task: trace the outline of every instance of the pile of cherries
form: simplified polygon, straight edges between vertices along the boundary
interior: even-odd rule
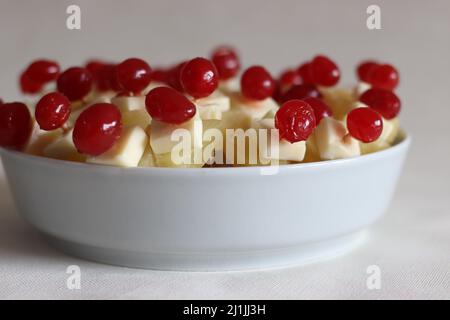
[[[48,60],[39,60],[32,62],[20,76],[20,87],[24,94],[36,94],[42,92],[48,84],[56,82],[57,91],[44,94],[35,107],[35,118],[41,130],[67,129],[66,123],[70,115],[73,104],[88,100],[94,92],[115,92],[120,96],[140,96],[153,80],[165,84],[169,87],[158,87],[147,93],[145,101],[147,110],[153,119],[173,124],[180,124],[192,118],[196,112],[195,104],[187,96],[197,99],[208,97],[217,89],[220,83],[235,78],[241,69],[240,60],[234,48],[223,46],[216,49],[209,59],[199,57],[188,61],[183,61],[169,68],[152,68],[144,60],[136,58],[127,59],[118,64],[95,60],[89,61],[84,67],[72,67],[61,72],[58,63]],[[282,104],[275,117],[275,125],[280,131],[280,137],[292,143],[305,140],[324,117],[333,116],[330,107],[323,101],[318,86],[329,87],[336,85],[341,75],[338,66],[326,56],[318,55],[294,69],[285,70],[276,81],[264,67],[257,65],[245,69],[240,79],[242,97],[250,101],[261,101],[271,97]],[[393,91],[399,83],[399,74],[393,66],[372,61],[367,61],[360,64],[357,69],[359,80],[370,84],[372,88],[366,91],[359,99],[370,108],[358,108],[348,113],[347,122],[349,132],[352,136],[364,142],[374,141],[381,135],[383,119],[392,119],[400,112],[400,101]],[[122,133],[121,114],[117,107],[110,103],[96,103],[83,111],[76,121],[73,133],[73,141],[80,153],[95,156],[109,150]],[[0,101],[0,146],[15,149],[23,148],[32,134],[32,118],[26,105],[20,102],[4,103]]]

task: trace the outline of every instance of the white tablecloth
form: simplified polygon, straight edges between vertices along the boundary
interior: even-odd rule
[[[0,94],[4,100],[14,99],[17,93],[14,77],[26,62],[41,56],[58,58],[65,66],[76,63],[89,56],[108,56],[115,59],[137,55],[149,57],[149,61],[172,62],[188,56],[204,55],[214,43],[230,42],[238,46],[243,54],[245,63],[263,63],[275,71],[288,64],[294,65],[317,52],[329,53],[339,61],[344,72],[344,82],[351,82],[355,60],[365,57],[378,57],[396,64],[402,72],[402,83],[399,93],[403,100],[402,122],[414,140],[396,195],[385,217],[370,229],[368,240],[351,253],[333,260],[300,267],[262,271],[218,273],[190,273],[137,270],[97,264],[66,256],[50,248],[17,214],[2,174],[0,174],[0,298],[85,298],[134,298],[265,299],[358,298],[369,299],[388,298],[450,298],[450,112],[450,26],[448,1],[435,1],[430,5],[420,1],[400,2],[377,1],[382,8],[383,30],[368,31],[365,25],[367,3],[361,1],[309,1],[286,0],[283,4],[272,2],[230,0],[225,2],[195,0],[187,2],[154,1],[112,2],[77,1],[81,6],[84,19],[81,31],[69,31],[64,28],[65,3],[44,0],[39,2],[3,1],[0,13],[0,40],[2,47]],[[66,285],[68,265],[78,265],[81,269],[81,290],[69,290]],[[367,288],[367,267],[377,265],[381,272],[381,289],[372,291]],[[34,12],[26,18],[20,18],[27,12]]]

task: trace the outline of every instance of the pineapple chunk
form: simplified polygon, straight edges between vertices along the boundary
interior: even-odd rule
[[[148,143],[148,137],[144,130],[138,126],[124,128],[121,136],[111,149],[100,155],[95,157],[88,157],[86,161],[90,163],[128,167],[136,167],[141,159]]]

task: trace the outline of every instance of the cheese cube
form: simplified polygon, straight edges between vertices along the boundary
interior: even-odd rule
[[[30,154],[35,155],[43,155],[43,151],[45,147],[54,141],[62,136],[63,130],[59,129],[49,131],[41,130],[38,123],[33,120],[32,131],[29,139],[26,145],[24,146],[23,151]]]
[[[78,152],[74,144],[72,135],[74,130],[72,129],[66,133],[62,136],[51,143],[44,149],[43,154],[48,157],[56,159],[65,160],[71,161],[84,162],[86,157]]]
[[[315,142],[320,155],[321,159],[328,160],[352,157],[360,155],[360,146],[358,141],[347,134],[347,129],[343,123],[331,117],[324,117],[314,131]]]
[[[370,143],[364,143],[360,142],[361,152],[363,154],[367,154],[386,149],[391,146],[394,142],[398,134],[399,130],[399,122],[398,118],[396,118],[389,120],[383,118],[383,128],[382,133],[378,139]]]
[[[145,132],[142,128],[138,126],[126,127],[124,128],[121,136],[111,149],[100,155],[95,157],[88,157],[86,161],[90,163],[128,167],[136,167],[141,159],[147,146],[148,140],[147,134]]]
[[[145,96],[117,96],[111,99],[111,103],[117,106],[122,113],[125,112],[139,110],[145,109]]]
[[[150,126],[151,127],[150,144],[155,154],[159,154],[170,153],[174,147],[180,143],[178,140],[172,140],[172,134],[178,129],[184,129],[186,133],[190,135],[192,149],[197,148],[202,148],[203,130],[203,125],[198,112],[197,112],[193,118],[186,122],[178,125],[166,123],[161,121],[153,120]]]
[[[219,91],[215,91],[214,93],[207,97],[195,100],[194,101],[195,104],[202,120],[222,120],[222,113],[230,109],[230,98],[226,96]]]

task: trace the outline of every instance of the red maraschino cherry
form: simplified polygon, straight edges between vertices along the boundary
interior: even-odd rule
[[[320,92],[315,85],[311,84],[303,84],[299,85],[296,85],[292,86],[289,90],[282,95],[281,100],[283,102],[296,99],[297,100],[301,100],[308,97],[320,98],[322,96]]]
[[[168,87],[157,87],[148,93],[145,100],[146,108],[151,117],[155,120],[173,124],[180,124],[189,120],[196,114],[196,106],[186,97],[175,89]]]
[[[37,60],[31,63],[28,67],[26,72],[32,82],[44,84],[56,80],[60,72],[60,68],[57,62],[49,60],[41,59],[42,60]]]
[[[121,115],[120,111],[115,105],[108,103],[98,103],[89,107],[81,113],[76,121],[73,132],[73,141],[78,151],[81,153],[92,156],[97,156],[109,150],[119,138],[122,132]]]
[[[301,76],[297,71],[297,70],[288,69],[281,73],[278,82],[281,87],[281,88],[288,89],[294,85],[299,85],[303,83],[303,80]]]
[[[375,67],[379,65],[376,61],[371,60],[367,60],[360,63],[357,68],[357,75],[359,80],[364,82],[368,83],[369,79],[369,75],[371,70]]]
[[[214,51],[212,55],[212,61],[215,65],[217,69],[219,78],[221,80],[227,80],[236,76],[239,71],[240,67],[240,61],[235,49],[228,46],[221,46]]]
[[[210,61],[204,58],[198,57],[191,60],[184,65],[181,71],[180,76],[180,81],[184,91],[190,95],[195,98],[202,98],[208,96],[216,90],[218,86],[218,73],[216,68],[214,64]]]
[[[27,142],[30,136],[32,127],[31,116],[29,111],[26,105],[20,102],[13,102],[11,103],[3,103],[0,107],[0,146],[13,149],[21,149]]]
[[[43,90],[43,86],[45,86],[41,83],[35,82],[30,79],[29,75],[26,71],[21,74],[19,81],[21,91],[25,94],[30,94],[30,95],[38,93]]]
[[[317,55],[310,63],[309,70],[313,82],[319,85],[328,87],[336,85],[340,78],[340,71],[337,65],[331,59],[327,57],[322,55]]]
[[[382,115],[386,119],[392,119],[396,117],[399,113],[401,108],[401,102],[399,98],[391,91],[383,89],[375,88],[371,88],[363,93],[360,97],[359,100]]]
[[[369,108],[357,108],[352,110],[347,116],[347,127],[351,136],[365,143],[369,143],[374,141],[378,139],[382,133],[383,127],[383,122],[381,117],[379,113]]]
[[[87,69],[79,67],[71,67],[62,73],[59,77],[57,81],[57,85],[58,91],[62,93],[71,101],[81,100],[91,92],[93,84],[93,76]]]
[[[316,125],[316,121],[313,108],[307,103],[301,100],[290,100],[290,101],[283,103],[276,113],[275,116],[275,126],[279,131],[280,139],[284,139],[292,143],[307,140],[313,131]]]
[[[318,98],[312,97],[308,97],[302,100],[306,102],[307,103],[313,108],[316,121],[317,126],[324,117],[329,117],[333,115],[331,108],[322,100]]]
[[[58,92],[53,92],[45,95],[40,99],[36,106],[35,111],[35,118],[39,125],[42,130],[54,130],[59,128],[63,126],[69,117],[71,110],[70,101],[62,94]]]
[[[372,67],[368,73],[367,78],[367,82],[371,84],[373,87],[388,90],[394,90],[398,86],[399,82],[399,74],[395,67],[391,65],[387,64],[383,64]]]
[[[264,67],[260,66],[252,66],[246,70],[243,74],[241,78],[241,90],[244,97],[251,100],[263,100],[269,97],[271,97],[274,92],[275,88],[275,82],[270,74]]]
[[[152,71],[150,66],[144,60],[136,58],[129,58],[122,62],[116,66],[117,79],[123,90],[131,92],[135,94],[139,94],[143,90],[150,84],[152,77]]]

